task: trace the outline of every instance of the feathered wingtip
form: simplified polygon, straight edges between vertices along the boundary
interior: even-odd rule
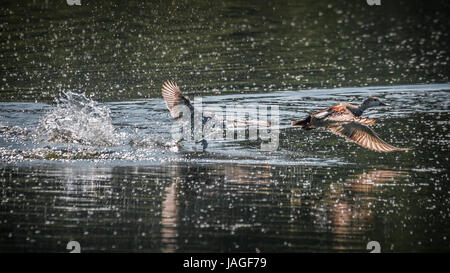
[[[188,98],[184,97],[181,93],[179,86],[175,83],[169,80],[168,80],[163,83],[161,92],[167,107],[171,114],[174,119],[180,118],[183,112],[183,110],[175,106],[187,106],[193,114],[194,109],[190,102]]]
[[[369,126],[373,125],[376,121],[376,119],[372,118],[355,118],[355,122],[356,121],[364,125]]]
[[[181,93],[180,89],[177,84],[171,81],[172,80],[168,80],[163,83],[161,92],[167,107],[169,111],[173,110],[175,105],[177,105],[181,100]]]
[[[326,129],[331,132],[342,137],[351,142],[353,142],[365,148],[378,152],[408,151],[411,148],[402,148],[393,146],[387,143],[380,138],[372,129],[365,125],[359,122],[351,122],[338,125],[327,126]]]
[[[172,80],[168,80],[163,83],[162,88],[162,95],[167,104],[168,108],[171,109],[176,101],[177,101],[181,93],[180,89],[177,84],[171,81]]]

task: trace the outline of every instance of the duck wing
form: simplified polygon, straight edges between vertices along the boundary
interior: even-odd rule
[[[352,112],[348,110],[345,106],[339,104],[334,106],[323,109],[316,112],[311,115],[314,119],[330,121],[343,122],[353,121],[355,117]]]
[[[360,118],[356,117],[355,116],[354,121],[362,124],[366,126],[369,126],[375,123],[376,121],[376,119],[370,118]]]
[[[312,115],[315,119],[327,121],[332,122],[357,122],[367,126],[374,124],[376,121],[375,119],[365,118],[360,118],[356,116],[344,105],[337,105],[330,107],[317,112]]]
[[[349,122],[336,125],[331,125],[326,127],[326,131],[327,130],[335,134],[345,138],[347,140],[358,144],[363,147],[374,151],[381,152],[403,151],[410,150],[407,148],[401,148],[395,147],[389,144],[384,141],[370,128],[358,122]]]
[[[171,114],[174,119],[179,119],[182,115],[182,110],[176,106],[184,105],[190,109],[191,115],[194,111],[194,108],[188,99],[181,94],[181,90],[176,84],[169,80],[164,82],[162,88],[162,95],[165,101],[167,107]]]

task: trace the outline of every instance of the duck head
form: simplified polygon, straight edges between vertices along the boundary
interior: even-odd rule
[[[378,97],[369,97],[362,103],[361,108],[366,109],[371,107],[380,106],[387,106],[390,104],[382,103]]]

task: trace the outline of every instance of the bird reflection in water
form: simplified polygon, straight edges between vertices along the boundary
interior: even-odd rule
[[[178,232],[177,228],[178,224],[178,209],[179,211],[177,196],[177,192],[179,180],[180,179],[176,178],[171,185],[165,188],[165,196],[162,205],[161,235],[162,239],[161,240],[162,245],[161,252],[175,252],[177,248],[177,242]]]
[[[338,250],[351,249],[354,247],[358,249],[362,246],[360,240],[372,230],[376,215],[375,207],[377,199],[377,195],[382,188],[381,186],[393,183],[398,182],[400,178],[407,176],[407,172],[388,170],[373,170],[368,173],[364,173],[350,177],[343,183],[334,183],[332,189],[327,196],[329,209],[331,213],[330,222],[331,220],[331,231],[334,236],[334,242],[333,249]],[[372,240],[378,238],[366,238]]]
[[[290,213],[291,223],[290,232],[295,233],[303,232],[305,227],[316,229],[318,243],[316,251],[331,248],[338,251],[358,250],[366,246],[360,242],[367,240],[366,236],[370,235],[376,215],[375,206],[378,194],[383,186],[398,182],[402,178],[407,176],[407,172],[387,170],[373,170],[367,173],[352,175],[343,181],[334,182],[324,188],[320,183],[320,174],[311,174],[311,170],[299,168],[295,170],[296,176],[301,185],[292,188],[290,196]],[[323,236],[330,237],[326,241],[332,245],[320,245],[323,240]]]

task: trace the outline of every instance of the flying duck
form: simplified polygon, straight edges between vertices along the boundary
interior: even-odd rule
[[[303,119],[295,120],[291,122],[291,125],[295,127],[300,127],[305,130],[315,129],[317,127],[321,127],[339,136],[343,137],[347,140],[355,143],[363,147],[374,151],[381,152],[403,151],[410,150],[407,148],[400,148],[392,146],[381,139],[369,126],[375,123],[376,119],[364,118],[360,117],[365,110],[371,107],[389,105],[382,102],[376,97],[368,97],[361,105],[357,106],[346,103],[339,103],[327,108],[317,111]]]
[[[171,115],[176,121],[180,120],[185,112],[184,109],[188,109],[190,117],[191,125],[191,133],[194,134],[194,113],[197,111],[191,103],[189,99],[181,94],[181,91],[178,85],[169,80],[168,80],[163,83],[162,88],[162,95],[169,111]],[[208,121],[214,117],[212,116],[206,116],[201,113],[197,113],[202,116],[202,126]],[[204,150],[208,145],[202,133],[202,138],[200,141],[196,141],[196,143],[201,143]],[[181,141],[182,139],[178,140]]]

